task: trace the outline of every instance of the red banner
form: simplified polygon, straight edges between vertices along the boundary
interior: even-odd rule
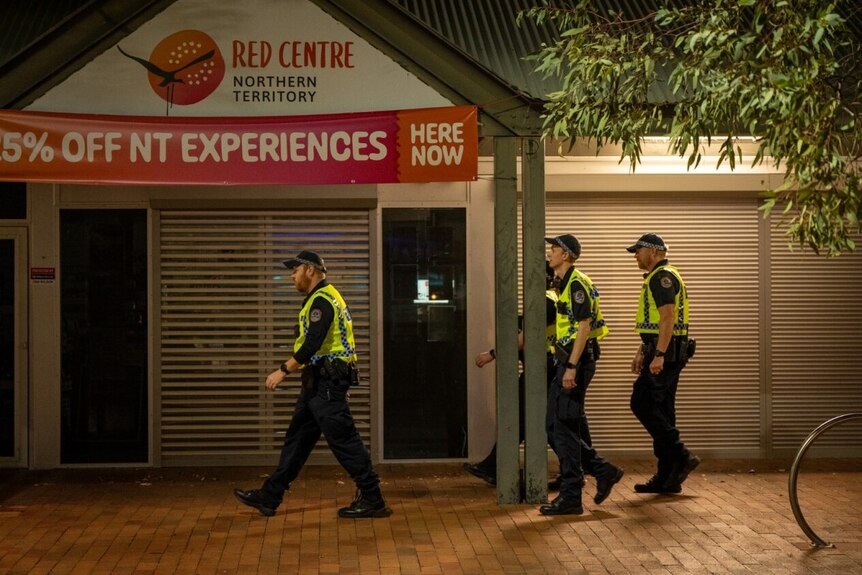
[[[464,181],[476,179],[478,155],[477,109],[472,106],[397,111],[284,117],[169,118],[0,111],[0,181],[161,184],[323,184]]]

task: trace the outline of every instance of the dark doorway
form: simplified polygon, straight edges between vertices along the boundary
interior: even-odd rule
[[[15,457],[16,405],[15,389],[16,375],[15,371],[16,357],[15,351],[16,345],[15,337],[16,317],[15,292],[16,282],[15,239],[0,239],[0,457]]]
[[[0,219],[7,220],[17,219],[24,220],[27,218],[27,185],[23,182],[0,182],[0,197],[2,197],[2,201],[0,201]]]
[[[420,458],[458,458],[467,456],[466,320],[466,212],[459,208],[433,209],[391,209],[383,209],[383,234],[384,400],[384,457],[391,459]]]
[[[61,463],[145,463],[148,459],[147,353],[148,349],[147,302],[147,220],[145,210],[62,210],[61,215]]]

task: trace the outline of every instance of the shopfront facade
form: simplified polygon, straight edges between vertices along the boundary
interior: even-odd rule
[[[27,112],[207,119],[254,122],[255,118],[328,116],[480,105],[476,145],[482,152],[473,176],[457,181],[347,181],[279,183],[183,182],[182,174],[165,174],[161,184],[156,161],[145,182],[106,180],[94,171],[91,181],[29,181],[24,211],[0,221],[1,300],[10,369],[2,372],[4,422],[0,466],[40,468],[83,465],[152,466],[270,464],[276,456],[298,392],[298,379],[274,394],[263,389],[263,378],[292,351],[294,322],[301,302],[280,262],[305,248],[320,252],[354,316],[363,385],[351,390],[351,408],[375,461],[408,462],[473,460],[483,457],[496,438],[494,370],[473,366],[474,355],[495,345],[495,168],[488,141],[500,137],[482,103],[457,100],[426,78],[420,78],[312,2],[256,0],[216,9],[203,0],[179,0],[27,106]],[[679,398],[680,427],[697,453],[715,457],[770,457],[791,454],[807,432],[829,416],[862,409],[858,330],[862,263],[857,253],[833,260],[788,250],[782,232],[761,217],[759,193],[781,181],[771,167],[732,173],[702,167],[687,173],[682,162],[656,153],[633,175],[613,157],[547,157],[544,166],[546,235],[577,233],[585,249],[579,265],[598,285],[611,331],[590,393],[589,412],[597,446],[605,453],[648,457],[649,441],[628,409],[635,300],[642,276],[624,247],[646,230],[662,233],[691,290],[693,335],[699,340],[697,356],[685,372]],[[201,68],[199,86],[218,80],[218,88],[168,89],[141,62],[171,61],[171,49],[194,43],[214,66]],[[862,454],[855,429],[827,440],[822,455]],[[801,337],[801,324],[827,325],[814,339]],[[312,456],[315,463],[332,461],[323,443]]]

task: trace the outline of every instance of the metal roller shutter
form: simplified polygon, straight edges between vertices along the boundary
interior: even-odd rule
[[[268,392],[262,384],[266,376],[292,353],[296,320],[304,296],[297,292],[281,262],[306,248],[319,252],[329,268],[328,278],[344,296],[352,311],[361,372],[369,374],[369,215],[367,211],[161,211],[160,218],[160,360],[156,362],[160,370],[160,451],[162,464],[259,462],[270,464],[278,454],[299,390],[299,376],[293,373],[279,392]],[[370,390],[367,386],[351,389],[351,408],[365,444],[370,442]],[[328,452],[321,440],[314,453]]]
[[[827,419],[849,412],[862,412],[862,377],[860,373],[862,342],[859,333],[862,322],[862,254],[858,252],[829,259],[809,251],[790,250],[783,228],[771,227],[771,302],[772,323],[771,346],[773,446],[777,453],[796,451],[810,432]],[[815,451],[847,456],[852,448],[858,455],[862,450],[862,425],[849,423],[833,429],[817,441]],[[857,246],[862,244],[862,238],[856,237]]]
[[[629,366],[640,337],[632,331],[642,276],[632,255],[624,250],[646,231],[660,232],[670,246],[669,261],[679,267],[691,295],[692,336],[698,340],[697,354],[682,374],[677,397],[678,424],[684,441],[697,452],[758,457],[761,451],[761,419],[758,314],[758,217],[756,197],[733,194],[624,194],[620,193],[562,194],[548,194],[546,230],[549,236],[572,232],[581,240],[583,252],[577,266],[591,277],[601,292],[603,311],[611,332],[603,342],[601,360],[588,394],[587,408],[595,446],[608,452],[633,453],[651,452],[651,440],[630,411],[629,400],[634,377]]]

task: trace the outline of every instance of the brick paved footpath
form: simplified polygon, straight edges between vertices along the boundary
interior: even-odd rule
[[[635,495],[632,485],[651,474],[647,461],[623,461],[627,474],[604,505],[592,505],[593,481],[587,485],[584,516],[543,517],[534,505],[496,505],[495,490],[462,471],[460,464],[378,465],[386,498],[395,513],[387,519],[339,520],[335,510],[353,500],[353,485],[339,466],[307,466],[275,517],[265,518],[234,500],[233,487],[256,487],[270,468],[132,469],[71,469],[47,471],[0,470],[0,573],[212,574],[281,573],[649,573],[862,574],[862,463],[858,460],[808,461],[799,482],[801,507],[813,529],[836,548],[813,549],[794,520],[787,496],[787,473],[781,462],[745,461],[707,461],[692,475],[680,496]]]

